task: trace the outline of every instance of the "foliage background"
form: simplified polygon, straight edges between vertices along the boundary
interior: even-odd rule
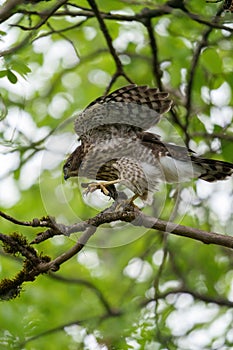
[[[232,128],[233,105],[232,82],[233,51],[232,32],[232,13],[223,12],[221,4],[210,4],[203,1],[159,1],[101,0],[95,1],[107,27],[108,43],[91,8],[92,1],[53,1],[2,1],[0,55],[1,118],[0,193],[1,209],[16,218],[25,221],[51,214],[59,222],[70,223],[89,218],[109,203],[99,194],[84,201],[77,185],[71,182],[64,184],[61,169],[64,158],[77,144],[73,129],[72,116],[109,88],[112,90],[132,82],[154,86],[170,92],[175,106],[158,128],[165,140],[170,140],[171,132],[180,143],[184,143],[199,154],[233,163]],[[230,349],[233,345],[232,320],[233,293],[232,250],[212,245],[208,246],[193,240],[150,230],[139,230],[124,223],[121,231],[114,229],[114,225],[99,230],[81,253],[64,264],[58,272],[40,276],[35,282],[25,284],[20,297],[14,300],[2,302],[0,317],[0,339],[1,349],[17,348],[24,349],[220,349]],[[182,185],[177,193],[177,186],[165,186],[155,197],[154,206],[143,210],[148,214],[189,226],[231,235],[233,224],[232,210],[233,206],[232,180],[230,179],[213,185],[202,181]],[[40,252],[55,257],[73,245],[77,236],[55,237],[37,246]],[[12,277],[21,268],[21,258],[7,255],[1,250],[0,277]],[[31,241],[40,230],[19,226],[1,219],[1,232],[6,234],[17,230]],[[123,240],[120,244],[116,235],[121,233]]]

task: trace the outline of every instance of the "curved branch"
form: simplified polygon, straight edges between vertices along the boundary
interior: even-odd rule
[[[116,309],[113,309],[105,297],[102,291],[93,283],[87,280],[79,278],[72,278],[66,277],[52,273],[52,274],[48,275],[52,278],[60,282],[69,283],[69,284],[82,285],[89,289],[95,293],[99,300],[102,304],[108,313],[109,315],[114,314],[117,312]]]
[[[152,229],[196,240],[206,244],[214,244],[228,248],[233,248],[233,237],[231,236],[220,234],[215,232],[211,232],[174,223],[145,215],[140,210],[130,206],[124,209],[125,210],[114,211],[116,205],[116,201],[111,207],[101,212],[94,217],[84,221],[67,226],[56,222],[52,217],[45,217],[41,219],[35,218],[31,221],[20,221],[0,211],[0,215],[7,220],[19,225],[35,227],[48,227],[49,229],[44,232],[38,234],[32,243],[37,244],[56,235],[64,235],[68,236],[73,233],[85,231],[77,243],[81,246],[84,246],[88,240],[95,232],[97,227],[103,224],[118,221],[129,222],[135,226],[142,226],[149,229]],[[66,260],[64,256],[60,259],[62,263]],[[70,249],[80,249],[74,246]],[[59,262],[55,258],[54,262]]]
[[[146,305],[152,301],[156,301],[160,299],[164,299],[168,296],[170,295],[181,294],[187,294],[191,295],[194,299],[202,301],[206,303],[212,303],[225,307],[233,307],[233,302],[225,298],[218,296],[211,296],[199,293],[199,292],[194,291],[187,288],[179,287],[179,288],[166,291],[166,292],[159,293],[156,297],[150,299],[144,300],[141,302],[141,306],[145,306]]]
[[[214,244],[228,248],[233,248],[233,237],[212,232],[209,232],[195,228],[185,226],[151,217],[144,214],[139,210],[132,207],[128,207],[123,210],[115,211],[116,203],[114,203],[111,207],[105,210],[94,217],[82,222],[67,226],[55,222],[55,220],[49,217],[40,219],[35,218],[31,221],[20,221],[0,211],[0,216],[18,225],[36,227],[45,227],[49,228],[45,232],[39,233],[32,243],[38,244],[56,235],[64,235],[68,236],[73,233],[85,231],[84,232],[73,247],[56,258],[50,261],[46,261],[45,259],[39,259],[38,255],[35,255],[35,263],[32,269],[25,276],[24,282],[33,279],[40,274],[50,271],[57,271],[61,265],[83,249],[83,248],[90,238],[96,231],[98,226],[119,220],[125,222],[129,222],[135,226],[141,226],[152,229],[196,240],[206,244]],[[29,246],[23,246],[23,254],[26,257],[31,256],[32,253]],[[8,236],[1,235],[0,238],[4,243]],[[20,246],[17,250],[22,252],[22,250]],[[8,245],[12,245],[10,241]]]
[[[105,210],[94,217],[82,222],[67,226],[58,223],[53,219],[49,217],[40,219],[33,219],[31,222],[27,221],[20,221],[0,211],[0,215],[7,220],[19,225],[35,227],[49,227],[49,229],[37,235],[32,243],[39,243],[56,235],[69,235],[76,232],[84,231],[74,246],[54,259],[52,260],[47,256],[38,255],[35,249],[31,247],[24,237],[17,234],[13,234],[9,236],[0,233],[0,239],[3,243],[6,252],[13,255],[19,253],[26,258],[22,269],[13,280],[6,279],[1,282],[1,299],[7,299],[12,298],[17,296],[21,289],[21,285],[25,282],[32,281],[41,274],[59,270],[60,266],[65,262],[82,250],[88,241],[100,225],[116,221],[130,222],[133,226],[143,226],[147,228],[165,232],[176,235],[190,238],[208,244],[214,244],[228,248],[233,248],[233,237],[212,232],[210,232],[169,222],[148,216],[144,214],[138,209],[129,205],[122,210],[115,211],[119,203],[115,202],[111,207]]]
[[[23,341],[19,343],[20,349],[25,347],[25,345],[38,339],[45,336],[56,333],[62,331],[67,327],[67,328],[75,325],[80,325],[84,324],[89,321],[96,322],[100,322],[105,319],[112,317],[120,316],[120,312],[119,314],[115,313],[116,314],[103,313],[105,314],[89,317],[84,319],[76,320],[62,324],[56,327],[48,329],[38,334],[27,338]]]

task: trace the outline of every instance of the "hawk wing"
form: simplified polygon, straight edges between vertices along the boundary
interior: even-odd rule
[[[169,93],[161,92],[156,88],[150,88],[146,86],[128,85],[117,90],[106,96],[100,97],[90,103],[82,113],[78,115],[75,121],[75,132],[81,137],[86,134],[91,130],[99,127],[114,124],[131,126],[133,128],[142,130],[146,130],[157,123],[160,119],[161,115],[171,109],[172,101],[168,99]]]

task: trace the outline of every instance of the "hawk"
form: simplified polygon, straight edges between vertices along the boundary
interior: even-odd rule
[[[81,143],[66,160],[63,170],[65,180],[71,177],[84,177],[95,180],[102,180],[98,182],[93,182],[88,185],[87,192],[92,192],[99,188],[105,194],[116,200],[118,196],[115,185],[120,184],[131,190],[134,194],[130,200],[131,204],[138,197],[146,203],[151,203],[153,194],[156,190],[160,182],[176,182],[187,181],[193,178],[200,178],[206,181],[211,182],[224,179],[233,173],[233,164],[221,161],[197,157],[192,151],[184,147],[162,142],[160,136],[146,130],[158,123],[162,115],[170,110],[172,102],[169,98],[169,94],[147,86],[139,86],[132,84],[121,88],[106,96],[100,97],[90,103],[82,113],[75,119],[75,129]]]

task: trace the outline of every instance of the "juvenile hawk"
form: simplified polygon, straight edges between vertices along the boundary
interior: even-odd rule
[[[233,164],[225,162],[197,157],[184,147],[163,143],[158,135],[145,131],[158,123],[162,114],[168,112],[173,102],[169,98],[168,93],[161,92],[156,88],[150,88],[146,86],[128,85],[117,90],[105,97],[100,97],[91,103],[75,120],[75,130],[79,137],[81,143],[68,158],[63,168],[64,178],[79,176],[102,181],[89,184],[88,191],[92,192],[99,188],[105,194],[115,199],[117,198],[117,193],[114,185],[119,183],[130,189],[134,194],[132,201],[138,197],[147,203],[151,202],[153,192],[155,191],[159,182],[174,182],[187,181],[193,178],[200,178],[206,181],[211,182],[224,179],[233,173]]]

